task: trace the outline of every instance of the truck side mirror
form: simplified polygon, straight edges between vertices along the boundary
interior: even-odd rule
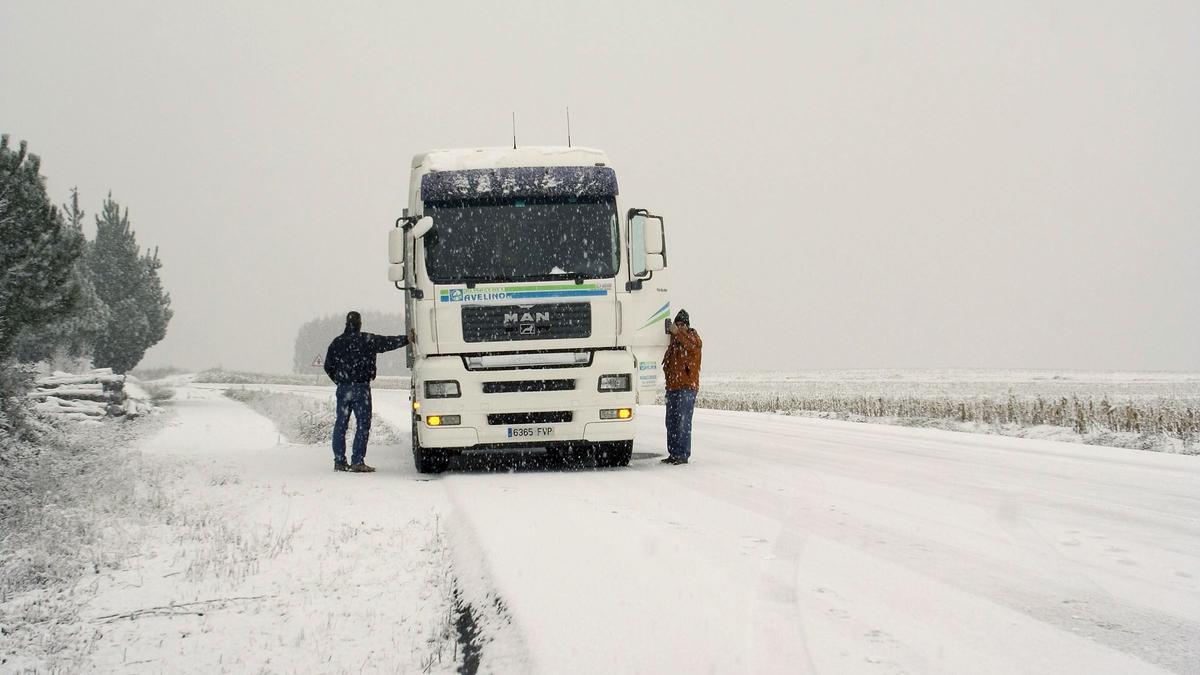
[[[664,251],[664,243],[663,222],[661,217],[650,215],[645,215],[644,235],[645,251],[648,256],[657,255],[661,257]],[[648,266],[648,269],[655,269]]]
[[[434,222],[431,216],[423,216],[412,226],[411,231],[414,239],[420,239],[432,229]]]
[[[394,283],[398,282],[402,284],[405,280],[405,272],[403,262],[399,263],[390,263],[388,267],[388,280]]]
[[[636,281],[629,282],[639,287],[640,281],[650,277],[646,275],[665,268],[665,246],[663,220],[661,216],[655,215],[644,209],[632,209],[628,211],[631,272]]]
[[[401,228],[397,227],[389,231],[388,236],[388,249],[389,263],[393,265],[403,264],[405,256],[404,237],[404,232]]]

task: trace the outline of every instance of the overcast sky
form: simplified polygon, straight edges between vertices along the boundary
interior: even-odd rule
[[[403,296],[386,282],[386,232],[405,205],[410,157],[424,148],[506,145],[514,110],[523,145],[564,143],[564,106],[571,107],[574,141],[608,151],[627,206],[649,206],[667,216],[674,307],[687,307],[706,344],[705,366],[717,369],[947,367],[1200,370],[1200,2],[863,3],[546,2],[418,3],[72,2],[5,0],[0,5],[0,131],[30,141],[59,203],[76,184],[91,215],[109,190],[126,206],[141,244],[158,247],[176,318],[145,364],[287,371],[297,327],[311,317],[350,309],[399,310]]]

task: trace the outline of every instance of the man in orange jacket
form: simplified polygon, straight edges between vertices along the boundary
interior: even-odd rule
[[[668,457],[661,461],[666,464],[675,465],[688,464],[691,452],[691,428],[694,407],[698,390],[701,365],[702,341],[698,333],[691,328],[688,313],[681,309],[668,328],[671,338],[662,363],[666,380],[666,418]]]

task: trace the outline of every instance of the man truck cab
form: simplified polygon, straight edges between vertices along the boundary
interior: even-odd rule
[[[617,175],[604,152],[588,148],[532,147],[429,151],[413,157],[408,209],[389,235],[389,279],[405,293],[406,322],[417,338],[407,351],[411,373],[412,435],[415,466],[420,472],[441,472],[453,456],[479,452],[587,452],[601,466],[625,466],[631,458],[638,401],[651,402],[657,389],[661,358],[669,338],[663,326],[671,313],[663,219],[643,208],[624,208],[619,197]]]

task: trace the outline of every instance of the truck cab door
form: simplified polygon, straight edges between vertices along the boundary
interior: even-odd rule
[[[627,214],[628,263],[621,309],[622,322],[620,344],[630,349],[636,361],[636,386],[639,402],[652,403],[660,382],[661,360],[670,339],[665,327],[671,316],[664,221],[662,217],[643,209],[630,209]]]

